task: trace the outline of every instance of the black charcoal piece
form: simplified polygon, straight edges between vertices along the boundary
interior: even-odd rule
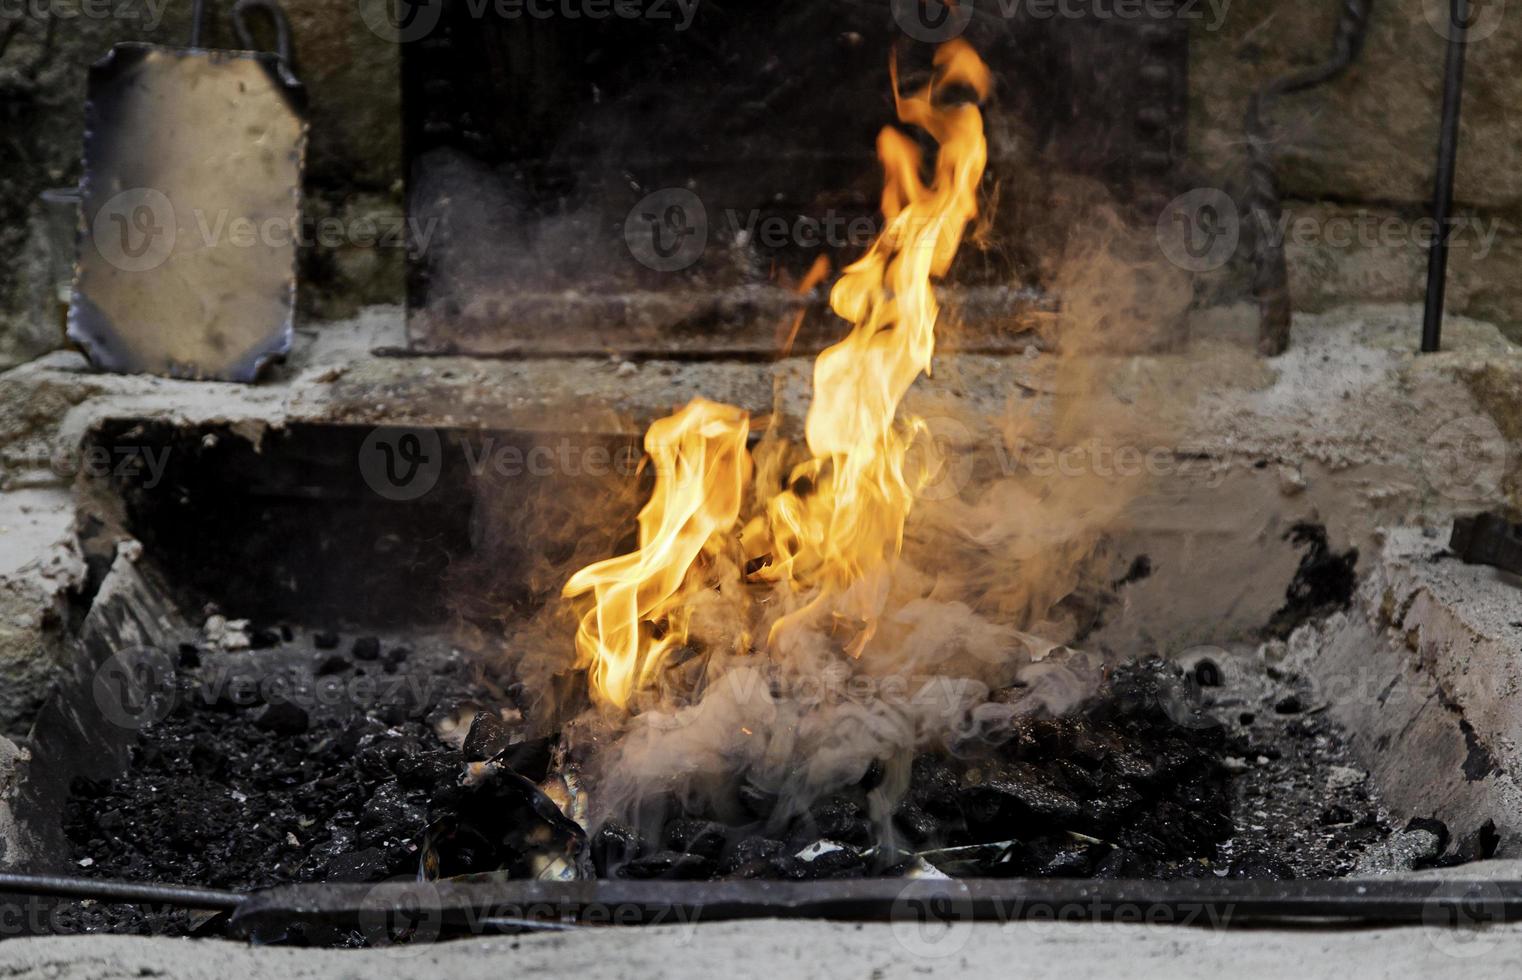
[[[999,768],[988,773],[979,781],[963,788],[961,795],[964,811],[979,822],[987,822],[1006,816],[1030,816],[1061,827],[1076,820],[1080,812],[1077,800],[1067,793],[1051,785],[1042,773],[1028,765],[1019,764]]]
[[[353,669],[353,663],[341,653],[334,653],[327,656],[319,662],[315,670],[316,676],[325,677],[348,671]]]
[[[381,831],[387,835],[406,837],[413,835],[425,822],[424,808],[410,801],[397,781],[389,781],[380,785],[365,806],[361,816],[360,825],[364,830]]]
[[[462,771],[455,759],[419,754],[406,754],[398,758],[395,769],[398,780],[404,787],[417,790],[436,790],[458,781]]]
[[[327,650],[336,649],[340,641],[338,634],[327,631],[321,631],[313,634],[313,644],[316,649],[323,650]]]
[[[809,814],[819,836],[859,847],[866,847],[872,843],[873,829],[861,806],[854,801],[841,796],[829,796],[810,807]]]
[[[1276,713],[1285,715],[1301,713],[1304,709],[1303,703],[1297,694],[1289,694],[1280,699],[1275,705],[1275,709]]]
[[[1352,824],[1356,819],[1355,815],[1346,807],[1340,804],[1334,804],[1321,811],[1318,820],[1324,826],[1330,826]]]
[[[1269,856],[1256,854],[1246,856],[1232,863],[1228,870],[1228,877],[1236,879],[1265,880],[1293,880],[1296,876],[1293,870],[1283,861]]]
[[[706,879],[712,875],[714,864],[710,859],[694,854],[667,850],[640,857],[625,864],[619,870],[620,877],[647,880],[653,879],[694,880]]]
[[[941,821],[931,815],[914,803],[906,802],[899,806],[894,815],[894,825],[901,832],[908,843],[917,846],[935,842],[942,827]]]
[[[462,752],[466,761],[475,762],[483,762],[491,759],[507,748],[511,734],[501,717],[495,711],[485,710],[476,714],[462,747]]]
[[[254,721],[261,728],[279,735],[291,736],[305,733],[310,726],[310,716],[304,707],[290,700],[278,700],[268,704],[255,715]]]
[[[670,822],[666,827],[665,836],[666,846],[671,850],[700,855],[711,860],[717,858],[727,842],[727,830],[724,825],[716,822],[694,819],[679,819]]]
[[[1486,820],[1480,827],[1462,839],[1450,857],[1451,864],[1461,864],[1493,857],[1499,844],[1499,836],[1494,820]]]
[[[378,659],[380,654],[380,642],[378,637],[372,636],[365,636],[355,640],[352,647],[352,655],[356,660],[365,661],[373,661]]]
[[[248,634],[250,648],[257,650],[273,648],[281,643],[281,636],[275,629],[252,629]]]
[[[763,837],[748,837],[739,841],[724,858],[721,868],[721,873],[727,875],[742,873],[748,869],[756,871],[763,870],[762,865],[780,855],[784,846],[782,841]]]
[[[591,852],[595,868],[601,878],[615,877],[623,866],[640,857],[646,850],[644,842],[633,828],[622,821],[610,820],[602,826],[592,838]]]
[[[541,782],[548,777],[548,771],[558,739],[554,735],[529,740],[509,746],[502,756],[502,761],[510,768],[533,782]]]
[[[1076,846],[1058,849],[1044,860],[1035,870],[1035,874],[1040,877],[1067,878],[1087,877],[1094,870],[1094,848],[1087,846]]]
[[[1437,839],[1437,846],[1439,851],[1446,849],[1450,839],[1450,832],[1445,822],[1434,817],[1412,817],[1407,824],[1404,831],[1424,830],[1433,834]]]
[[[387,877],[389,873],[389,858],[387,852],[380,848],[368,848],[336,856],[327,865],[325,880],[337,883],[367,883],[379,881]]]

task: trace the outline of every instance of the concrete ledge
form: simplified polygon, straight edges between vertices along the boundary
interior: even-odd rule
[[[575,933],[472,940],[387,950],[344,951],[246,947],[218,941],[155,940],[123,937],[18,939],[0,944],[0,976],[85,980],[150,976],[162,978],[293,978],[349,976],[378,980],[409,980],[424,975],[463,980],[497,980],[506,975],[581,978],[709,978],[717,969],[735,980],[790,978],[912,978],[930,976],[1168,977],[1277,976],[1291,970],[1305,980],[1367,976],[1423,978],[1463,969],[1468,977],[1502,977],[1522,967],[1522,925],[1460,931],[1421,927],[1373,929],[1219,929],[1182,926],[1049,922],[961,925],[756,920],[712,925],[589,929]]]
[[[1357,608],[1291,636],[1288,664],[1313,678],[1322,700],[1349,732],[1354,752],[1371,771],[1389,803],[1407,812],[1436,815],[1456,834],[1467,834],[1490,818],[1501,832],[1503,850],[1514,855],[1522,841],[1522,697],[1522,590],[1514,577],[1487,567],[1465,565],[1447,554],[1445,537],[1410,527],[1388,531],[1382,549],[1360,592]]]

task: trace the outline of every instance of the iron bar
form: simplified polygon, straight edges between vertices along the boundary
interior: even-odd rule
[[[235,910],[247,897],[237,892],[200,887],[84,878],[67,876],[0,873],[0,894],[11,894],[96,900],[101,902],[131,904],[155,904],[207,910]]]
[[[530,881],[401,883],[280,887],[254,894],[233,914],[231,930],[248,938],[278,940],[294,923],[346,928],[403,920],[429,936],[481,932],[502,919],[605,925],[700,923],[758,918],[799,918],[868,921],[1002,922],[1029,919],[1085,921],[1141,921],[1160,924],[1226,926],[1266,922],[1410,924],[1472,926],[1522,920],[1522,881],[1356,880],[1282,881],[1214,879],[1157,881],[1014,879],[876,879],[806,882],[742,881],[696,882],[614,880],[571,882]]]
[[[1451,232],[1451,216],[1463,79],[1469,17],[1468,0],[1451,0],[1438,155],[1435,178],[1433,215],[1435,226],[1429,254],[1421,349],[1425,353],[1440,351],[1442,322],[1445,297],[1448,243]]]

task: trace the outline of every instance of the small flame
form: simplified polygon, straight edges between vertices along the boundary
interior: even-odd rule
[[[647,685],[667,660],[688,638],[687,596],[699,585],[693,572],[701,557],[736,523],[751,467],[746,450],[750,419],[742,409],[697,398],[676,413],[650,425],[643,444],[656,472],[651,497],[639,514],[639,548],[632,553],[600,561],[578,571],[567,582],[562,593],[569,598],[592,592],[596,604],[581,620],[576,639],[578,654],[587,668],[593,695],[626,709],[636,690]]]
[[[919,488],[905,465],[909,446],[923,425],[918,419],[897,420],[900,402],[919,375],[930,371],[939,306],[931,282],[947,273],[968,224],[977,216],[977,190],[986,162],[986,144],[978,105],[944,99],[950,87],[967,88],[983,100],[992,86],[989,71],[970,45],[957,39],[937,49],[933,81],[909,96],[899,95],[896,64],[892,74],[898,120],[926,131],[939,145],[930,184],[923,182],[923,157],[915,140],[894,127],[884,127],[876,148],[886,176],[880,203],[886,226],[863,257],[845,269],[829,295],[833,312],[854,325],[846,338],[823,352],[814,364],[814,398],[804,427],[810,457],[791,471],[786,485],[745,528],[739,545],[758,567],[751,580],[785,586],[806,599],[799,609],[774,621],[767,641],[775,645],[788,629],[829,616],[831,629],[849,631],[842,645],[853,656],[861,656],[883,611],[889,576],[902,548],[905,523]],[[593,593],[596,605],[581,619],[576,646],[596,700],[625,710],[687,638],[691,598],[705,586],[701,558],[723,548],[735,528],[752,465],[745,448],[750,422],[742,410],[700,399],[651,426],[644,445],[656,468],[655,490],[639,517],[640,549],[581,569],[564,586],[568,598]]]

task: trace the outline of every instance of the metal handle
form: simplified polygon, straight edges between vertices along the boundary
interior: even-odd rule
[[[232,20],[235,32],[241,45],[247,50],[259,50],[246,21],[246,13],[251,10],[262,10],[267,14],[276,31],[276,54],[290,68],[293,64],[293,53],[290,26],[285,14],[276,0],[238,0],[233,9]]]

